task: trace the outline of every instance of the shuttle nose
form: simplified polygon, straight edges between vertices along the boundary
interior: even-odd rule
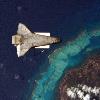
[[[60,42],[60,38],[58,37],[54,37],[53,43],[57,43]]]
[[[57,42],[61,42],[61,40],[58,36],[57,41]]]

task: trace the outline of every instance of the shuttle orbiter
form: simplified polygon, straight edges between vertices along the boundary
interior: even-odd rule
[[[45,46],[55,43],[60,42],[60,39],[57,37],[46,36],[47,33],[37,32],[33,32],[33,33],[24,25],[20,23],[19,22],[17,33],[17,35],[12,36],[12,44],[14,44],[15,45],[17,49],[17,53],[18,57],[22,56],[32,47],[36,47]],[[43,35],[44,33],[46,35]],[[41,33],[42,35],[40,35]]]

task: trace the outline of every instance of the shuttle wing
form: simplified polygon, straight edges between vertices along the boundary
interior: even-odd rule
[[[12,44],[14,44],[15,45],[17,49],[17,53],[18,57],[23,56],[31,47],[31,45],[26,43],[26,40],[22,45],[21,40],[22,42],[22,36],[27,35],[31,35],[32,34],[30,30],[24,25],[20,23],[19,22],[17,33],[19,35],[16,35],[12,36]]]
[[[17,33],[20,35],[31,35],[32,33],[31,32],[24,24],[20,23],[19,22]]]
[[[32,47],[28,44],[27,46],[27,43],[22,44],[20,46],[20,44],[16,46],[17,50],[17,53],[18,57],[22,56]]]

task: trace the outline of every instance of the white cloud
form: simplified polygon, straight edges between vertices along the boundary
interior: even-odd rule
[[[90,100],[91,93],[95,93],[94,94],[96,97],[99,93],[100,95],[100,88],[95,86],[93,89],[92,87],[85,85],[79,84],[75,87],[67,88],[67,91],[66,92],[68,96],[72,98],[76,98],[76,95],[79,99],[86,100]],[[84,97],[84,92],[87,93]]]
[[[85,94],[87,95],[82,99],[85,100],[90,100],[90,95],[89,94]]]

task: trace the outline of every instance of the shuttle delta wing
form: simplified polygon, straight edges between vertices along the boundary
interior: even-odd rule
[[[32,33],[31,32],[24,24],[20,23],[19,22],[17,33],[20,35],[31,35]]]
[[[17,45],[17,53],[18,57],[20,57],[24,55],[31,47],[29,44],[28,46],[26,42],[26,44],[24,43],[25,44]]]
[[[17,49],[17,53],[18,57],[22,56],[31,48],[31,44],[28,44],[26,40],[25,38],[24,40],[24,37],[28,38],[26,37],[32,35],[31,31],[24,25],[20,23],[19,22],[17,33],[17,35],[12,36],[12,44],[14,44],[15,45]]]

